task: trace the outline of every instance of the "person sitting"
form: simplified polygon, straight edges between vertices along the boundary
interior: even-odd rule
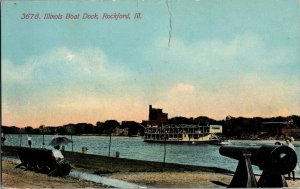
[[[64,175],[69,174],[69,173],[72,168],[70,164],[64,157],[60,150],[60,146],[58,145],[54,146],[54,147],[52,151],[53,155],[55,158],[58,165],[57,173],[55,174],[60,175]]]
[[[62,160],[60,159],[64,159],[64,157],[60,150],[60,146],[58,145],[54,146],[54,147],[52,151],[53,155],[57,161]]]

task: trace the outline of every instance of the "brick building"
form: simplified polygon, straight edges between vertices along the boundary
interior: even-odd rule
[[[147,121],[143,121],[144,124],[154,126],[154,125],[159,126],[161,126],[167,122],[168,118],[168,114],[163,112],[163,110],[162,109],[152,108],[152,105],[149,105],[149,117]]]

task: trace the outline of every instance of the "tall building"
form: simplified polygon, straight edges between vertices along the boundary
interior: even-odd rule
[[[152,105],[149,105],[149,115],[148,124],[153,125],[161,126],[165,123],[167,122],[168,118],[168,114],[163,112],[163,110],[161,109],[152,108]]]

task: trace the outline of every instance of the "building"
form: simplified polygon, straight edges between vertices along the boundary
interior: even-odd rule
[[[149,105],[149,117],[147,121],[143,121],[143,124],[148,125],[155,126],[153,125],[157,126],[161,126],[165,124],[167,122],[168,118],[168,114],[163,112],[163,110],[162,109],[152,108],[152,105]]]
[[[299,139],[300,137],[300,129],[295,126],[292,119],[288,121],[282,122],[264,122],[262,123],[262,127],[261,134],[267,134],[273,136],[278,136],[282,135],[291,137],[291,136],[297,139]]]
[[[272,136],[278,136],[282,134],[282,129],[286,127],[287,127],[288,122],[263,122],[262,125],[261,130],[261,134],[266,133]]]

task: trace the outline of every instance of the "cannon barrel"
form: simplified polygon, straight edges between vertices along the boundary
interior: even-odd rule
[[[278,173],[282,175],[290,173],[295,167],[297,163],[297,156],[294,150],[287,146],[269,145],[265,145],[261,146],[255,146],[251,147],[239,146],[224,146],[220,147],[219,151],[221,155],[229,157],[238,160],[243,160],[245,154],[250,154],[251,156],[250,158],[251,164],[258,166],[261,170],[269,172]]]

